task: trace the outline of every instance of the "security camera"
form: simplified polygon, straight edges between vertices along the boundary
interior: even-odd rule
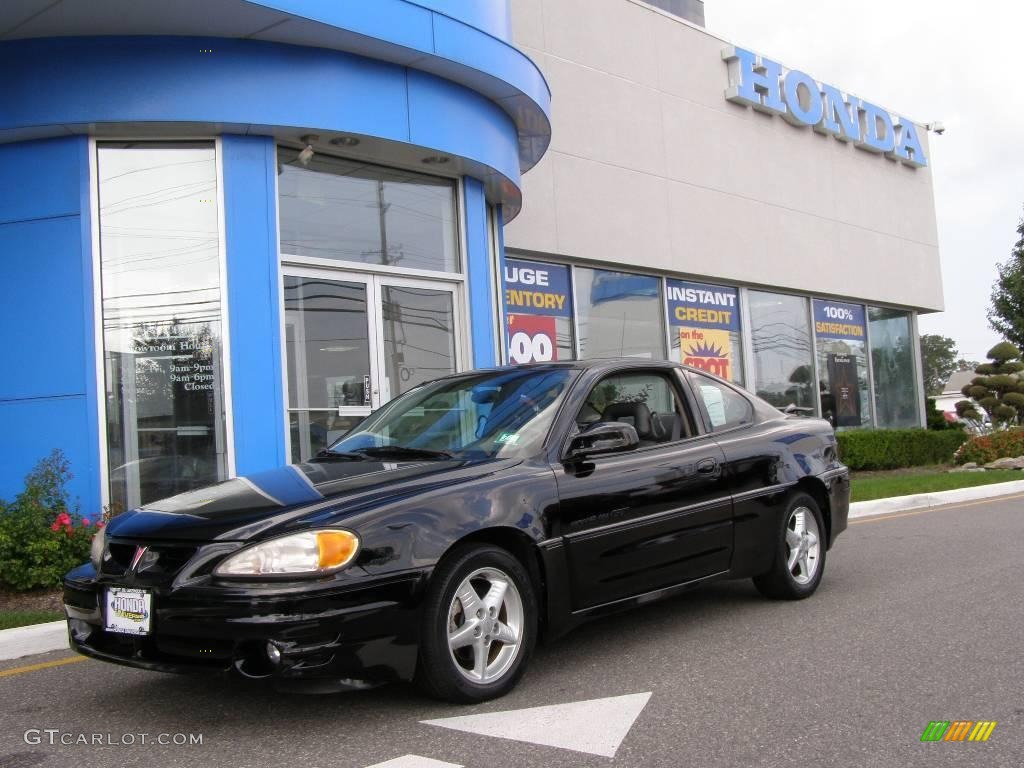
[[[319,136],[314,134],[309,134],[301,137],[300,140],[306,146],[300,152],[297,157],[298,162],[304,166],[308,165],[314,155],[313,143],[319,140]]]
[[[936,121],[926,124],[926,128],[930,131],[936,133],[937,135],[941,135],[946,131],[944,124],[940,121]]]

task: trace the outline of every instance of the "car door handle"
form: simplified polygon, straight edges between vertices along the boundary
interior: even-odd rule
[[[718,462],[712,458],[706,458],[697,463],[696,469],[699,474],[708,475],[716,473],[718,469]]]

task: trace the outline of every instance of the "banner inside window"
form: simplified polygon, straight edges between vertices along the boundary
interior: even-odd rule
[[[742,382],[741,348],[738,291],[734,288],[670,279],[667,283],[666,303],[673,359],[734,382]]]
[[[574,352],[571,317],[573,310],[568,267],[515,259],[506,259],[504,277],[506,336],[509,363],[519,364],[574,359]]]

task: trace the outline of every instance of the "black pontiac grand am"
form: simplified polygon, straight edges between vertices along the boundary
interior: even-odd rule
[[[72,647],[87,656],[124,665],[169,672],[228,672],[287,685],[304,679],[344,689],[395,679],[415,679],[434,696],[458,702],[480,701],[506,694],[523,674],[538,637],[557,637],[587,619],[679,592],[713,579],[751,577],[759,590],[771,598],[800,599],[813,594],[822,577],[827,551],[848,523],[849,472],[837,459],[835,433],[826,421],[790,416],[724,381],[676,365],[631,359],[531,365],[465,373],[427,383],[390,402],[309,462],[230,480],[119,514],[95,540],[91,560],[65,576],[64,595]]]

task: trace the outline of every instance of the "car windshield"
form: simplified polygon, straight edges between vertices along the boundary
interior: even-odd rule
[[[429,383],[410,391],[368,417],[331,446],[326,453],[344,457],[366,456],[376,458],[442,459],[446,458],[471,459],[524,457],[535,454],[540,450],[564,395],[577,372],[571,369],[517,369],[459,376]]]

